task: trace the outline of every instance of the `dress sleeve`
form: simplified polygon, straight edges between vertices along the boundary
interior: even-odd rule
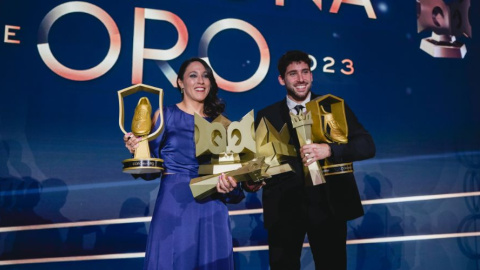
[[[166,124],[166,119],[168,116],[165,109],[164,109],[163,114],[163,129],[157,138],[149,142],[149,146],[151,157],[158,158],[160,158],[160,151],[164,142],[166,135],[165,137],[166,131],[166,127],[165,122]],[[160,118],[154,116],[154,121],[155,121],[152,129],[152,133],[156,131],[160,125]]]
[[[242,201],[245,197],[245,196],[240,183],[238,183],[237,187],[233,190],[230,192],[226,194],[224,194],[216,193],[219,195],[219,199],[225,203],[234,204],[236,204]]]

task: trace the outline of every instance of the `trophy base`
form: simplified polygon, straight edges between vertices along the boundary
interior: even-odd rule
[[[449,42],[436,41],[436,40],[429,38],[425,38],[421,40],[420,48],[432,56],[436,58],[463,58],[466,54],[467,50],[465,45],[457,41]]]
[[[127,159],[122,162],[124,166],[123,167],[123,173],[134,174],[160,173],[164,170],[163,165],[163,160],[161,159],[154,158],[150,158],[148,159]]]

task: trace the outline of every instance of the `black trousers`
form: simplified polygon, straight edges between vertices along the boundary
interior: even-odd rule
[[[300,269],[300,259],[305,235],[307,235],[314,261],[316,270],[346,270],[346,221],[336,219],[330,216],[320,223],[313,224],[304,218],[293,218],[284,220],[277,223],[268,229],[269,254],[270,266],[271,270],[291,270]]]

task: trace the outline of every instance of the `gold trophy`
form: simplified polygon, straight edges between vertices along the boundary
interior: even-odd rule
[[[249,181],[258,182],[270,177],[265,172],[267,168],[263,158],[258,159],[254,159],[246,163],[246,164],[235,170],[226,172],[225,175],[234,177],[235,181],[237,182]],[[213,194],[216,192],[216,187],[220,173],[217,174],[204,176],[191,179],[190,186],[192,193],[195,198],[200,200]]]
[[[301,147],[307,144],[311,144],[313,142],[312,137],[312,126],[313,122],[311,116],[311,112],[301,113],[297,115],[290,113],[291,120],[293,126],[296,130],[300,146]],[[306,184],[308,186],[314,186],[326,183],[320,163],[317,161],[304,168]]]
[[[201,199],[206,197],[215,193],[216,184],[221,173],[228,172],[226,176],[234,176],[237,181],[244,178],[240,175],[251,175],[256,179],[260,170],[263,165],[263,161],[255,162],[244,168],[245,162],[250,160],[254,157],[255,145],[253,130],[253,111],[247,114],[238,122],[232,122],[225,117],[221,115],[214,119],[211,123],[196,114],[194,119],[195,123],[195,133],[196,157],[207,154],[211,155],[211,163],[199,165],[199,175],[207,175],[202,177],[198,177],[191,180],[190,186],[193,196],[197,199]],[[248,177],[244,179],[249,181]]]
[[[220,115],[211,123],[195,114],[195,140],[197,156],[208,154],[212,155],[211,164],[199,165],[199,175],[206,175],[191,179],[190,186],[193,196],[197,199],[202,199],[215,193],[218,177],[222,172],[235,178],[236,182],[249,181],[259,182],[276,174],[287,172],[292,170],[282,157],[284,155],[297,156],[294,147],[288,144],[289,136],[287,128],[282,129],[281,133],[276,132],[274,128],[264,119],[255,134],[253,112],[252,110],[238,122],[232,122]],[[260,146],[260,151],[256,148]]]
[[[214,174],[235,170],[242,167],[242,163],[252,159],[255,152],[255,143],[253,130],[253,110],[247,114],[238,122],[232,122],[222,115],[213,120],[211,123],[196,114],[194,119],[195,123],[195,133],[196,157],[203,155],[208,154],[212,155],[210,164],[204,164],[199,166],[199,175]]]
[[[346,144],[348,141],[348,127],[345,113],[344,100],[335,96],[329,94],[327,95],[321,96],[311,101],[306,104],[307,111],[311,112],[312,131],[313,142],[324,143],[329,143]],[[326,159],[325,160],[322,169],[324,176],[347,173],[353,173],[353,164],[351,163],[333,164]],[[324,108],[329,107],[330,112]]]
[[[163,130],[163,91],[162,89],[142,84],[138,84],[118,91],[119,105],[119,124],[120,128],[125,135],[127,133],[124,127],[124,104],[123,99],[127,96],[138,92],[143,91],[159,95],[159,118],[160,124],[157,130],[150,134],[152,127],[151,115],[152,113],[152,108],[148,98],[144,97],[140,98],[138,103],[135,109],[131,127],[133,134],[137,137],[142,137],[138,147],[135,151],[133,158],[127,159],[123,161],[123,172],[132,174],[158,173],[164,170],[163,165],[163,160],[161,159],[151,157],[148,142],[158,137]]]
[[[270,176],[292,171],[291,167],[288,163],[289,160],[297,156],[296,150],[294,146],[289,144],[290,136],[288,128],[285,123],[280,132],[279,133],[266,118],[262,118],[255,132],[256,150],[256,158],[265,157],[265,163],[269,165],[265,173]]]
[[[419,33],[425,30],[432,30],[432,36],[421,40],[420,48],[432,56],[438,58],[464,58],[467,52],[467,49],[464,43],[457,40],[456,37],[463,37],[472,38],[472,31],[469,19],[470,0],[466,0],[446,1],[446,3],[442,0],[417,0],[417,31]]]

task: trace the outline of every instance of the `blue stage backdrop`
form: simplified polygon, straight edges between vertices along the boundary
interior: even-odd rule
[[[315,61],[313,92],[342,97],[373,136],[377,146],[376,158],[355,164],[355,172],[366,215],[348,224],[348,269],[480,269],[480,78],[479,74],[480,48],[480,6],[478,1],[410,0],[250,0],[78,1],[50,0],[46,1],[2,0],[0,4],[0,66],[1,70],[0,127],[0,266],[7,269],[141,269],[146,237],[159,183],[136,180],[121,171],[121,160],[129,157],[119,128],[117,91],[140,82],[164,89],[166,106],[178,102],[181,95],[174,86],[176,71],[184,60],[197,55],[207,59],[216,73],[222,89],[219,94],[227,105],[226,116],[233,122],[252,110],[256,111],[285,97],[285,90],[277,81],[276,61],[287,50],[298,49],[308,52]],[[236,269],[268,269],[268,253],[261,209],[261,193],[248,195],[242,203],[230,206]],[[462,50],[436,46],[422,39],[431,38],[433,31],[452,37],[464,45]],[[302,269],[314,269],[307,239],[302,259]],[[139,95],[126,97],[126,128]],[[453,51],[457,54],[441,55],[446,51]]]

